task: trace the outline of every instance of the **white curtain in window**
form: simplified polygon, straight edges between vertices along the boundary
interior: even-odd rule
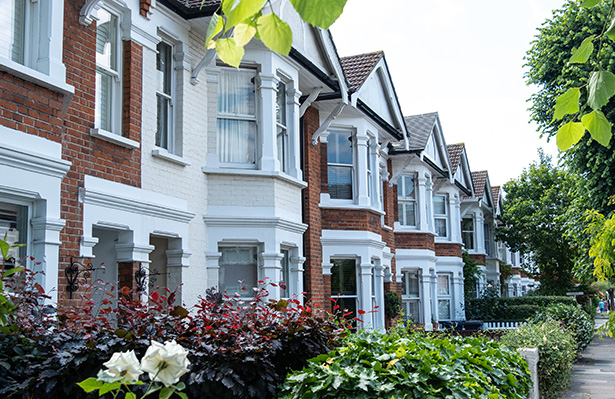
[[[217,104],[218,118],[217,123],[218,137],[217,150],[221,162],[236,163],[255,163],[256,135],[256,127],[254,81],[255,71],[239,71],[227,69],[223,69],[219,75]]]

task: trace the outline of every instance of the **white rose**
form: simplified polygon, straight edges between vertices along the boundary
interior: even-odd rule
[[[114,353],[109,361],[103,364],[108,370],[101,371],[102,375],[119,380],[123,382],[133,383],[139,380],[139,377],[142,373],[139,367],[139,362],[133,350],[126,352],[119,352]]]
[[[177,383],[182,375],[189,371],[187,367],[190,363],[187,357],[188,351],[174,341],[166,342],[164,345],[152,340],[151,344],[141,361],[141,368],[144,372],[148,372],[151,380],[160,382],[167,386]]]

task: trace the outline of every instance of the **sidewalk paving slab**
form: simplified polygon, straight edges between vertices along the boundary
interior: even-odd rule
[[[615,339],[606,337],[601,340],[596,334],[589,346],[583,351],[579,355],[573,367],[569,389],[563,396],[563,399],[615,399]],[[607,320],[603,318],[596,318],[596,329],[603,324]]]

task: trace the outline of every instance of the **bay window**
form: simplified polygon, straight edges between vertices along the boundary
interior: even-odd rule
[[[218,80],[217,107],[217,152],[221,163],[252,165],[256,164],[256,145],[257,129],[255,83],[256,71],[247,69],[238,70],[229,68],[221,68]]]
[[[410,226],[416,226],[417,224],[416,187],[416,180],[415,175],[411,174],[402,175],[398,184],[398,217],[401,225]]]
[[[434,195],[433,200],[433,210],[434,218],[435,232],[437,237],[448,237],[448,199],[446,195]]]
[[[0,202],[0,238],[4,239],[9,245],[20,244],[28,244],[28,207],[11,203]],[[19,247],[9,248],[8,253],[8,257],[18,260],[24,258],[28,253],[28,245]],[[13,265],[13,261],[8,261],[8,264]]]
[[[121,135],[121,99],[122,93],[121,56],[122,52],[119,22],[119,17],[103,8],[98,11],[98,17],[96,35],[96,79],[95,128],[116,134]]]
[[[420,322],[420,303],[419,280],[418,271],[404,271],[402,274],[402,300],[404,317],[404,321],[411,322],[409,321]]]
[[[471,250],[475,249],[475,238],[474,219],[471,217],[464,217],[461,224],[462,236],[463,243],[466,250]]]
[[[328,178],[328,191],[331,199],[353,199],[353,167],[354,161],[352,139],[352,132],[343,130],[331,130],[327,140]]]

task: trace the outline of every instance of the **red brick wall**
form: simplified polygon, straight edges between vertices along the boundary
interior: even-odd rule
[[[435,251],[436,249],[436,245],[434,242],[434,237],[432,234],[422,233],[395,233],[395,243],[397,248],[410,249],[425,249]]]
[[[469,254],[470,259],[474,260],[476,262],[480,265],[486,265],[486,257],[485,255]]]
[[[440,243],[436,243],[435,248],[436,256],[442,256],[457,257],[462,258],[462,248],[461,244],[452,244]]]
[[[377,234],[381,234],[381,216],[380,214],[370,210],[358,209],[322,209],[322,229],[341,230],[354,230],[369,231]]]
[[[62,130],[62,103],[64,96],[4,72],[0,72],[0,125],[26,133],[42,137],[57,142],[61,142]]]
[[[322,271],[322,247],[320,241],[322,229],[321,224],[321,211],[319,207],[320,199],[322,170],[321,161],[321,150],[326,144],[312,145],[312,135],[320,126],[319,113],[315,108],[310,107],[306,111],[300,123],[303,139],[303,164],[304,180],[309,184],[303,191],[304,214],[303,219],[308,228],[304,234],[304,255],[306,259],[304,264],[305,284],[304,289],[307,293],[307,298],[312,301],[313,306],[321,308],[329,305],[323,301],[329,295],[330,287],[326,289]],[[326,156],[326,146],[324,152]]]

